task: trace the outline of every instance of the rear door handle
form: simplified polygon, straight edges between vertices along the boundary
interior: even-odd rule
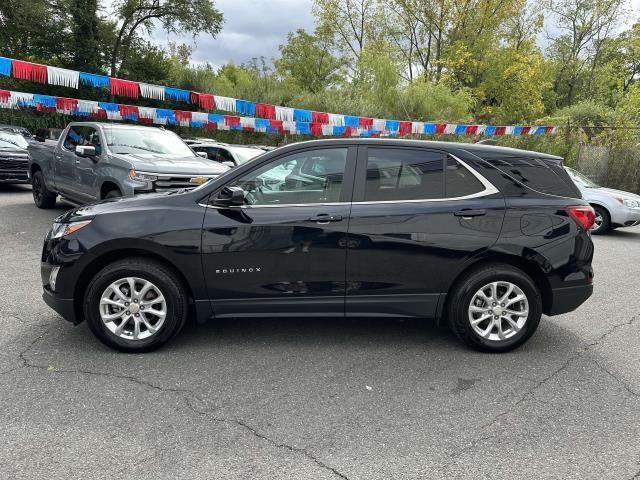
[[[456,216],[463,217],[469,217],[482,216],[486,214],[486,210],[482,209],[465,209],[458,211],[454,212],[455,217]]]
[[[342,220],[342,216],[338,215],[323,214],[319,214],[315,216],[308,219],[308,221],[317,222],[315,223],[322,224],[327,224],[331,222],[335,222],[340,221]]]

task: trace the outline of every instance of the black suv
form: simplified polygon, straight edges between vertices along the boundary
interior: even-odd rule
[[[251,316],[352,316],[425,317],[447,322],[458,337],[473,348],[493,352],[510,350],[526,341],[535,332],[542,314],[555,315],[574,310],[591,295],[593,246],[589,231],[595,216],[562,167],[562,159],[533,152],[482,145],[383,139],[340,139],[298,143],[269,152],[193,190],[109,200],[72,210],[57,218],[43,245],[42,272],[45,302],[74,324],[86,319],[95,335],[104,343],[119,350],[134,352],[156,349],[176,335],[190,315],[199,322],[212,318]]]

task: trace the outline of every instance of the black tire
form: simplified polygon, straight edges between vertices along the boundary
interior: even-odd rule
[[[41,209],[50,209],[55,207],[57,194],[49,190],[46,186],[42,172],[39,170],[34,173],[32,180],[32,193],[35,205]]]
[[[117,189],[111,189],[113,190],[109,190],[104,196],[104,199],[110,199],[122,197],[122,193]]]
[[[523,344],[531,337],[538,327],[542,313],[542,299],[539,291],[535,284],[527,274],[521,270],[506,264],[485,264],[473,270],[464,276],[453,288],[447,299],[447,312],[449,325],[454,334],[468,346],[479,351],[500,353],[512,350]],[[503,340],[492,340],[484,338],[473,329],[469,317],[469,311],[474,295],[484,286],[495,281],[509,282],[520,288],[526,297],[529,305],[529,314],[521,330],[511,337]]]
[[[83,308],[85,317],[91,330],[101,342],[114,349],[130,353],[140,353],[155,350],[162,346],[178,334],[186,322],[188,311],[188,300],[185,288],[178,276],[172,269],[154,260],[140,257],[121,260],[105,267],[94,276],[86,291]],[[159,288],[166,301],[166,315],[164,322],[156,332],[147,338],[135,340],[121,337],[110,331],[102,320],[100,313],[100,306],[101,296],[110,285],[121,278],[134,277],[149,281]]]
[[[592,235],[599,235],[606,234],[611,228],[611,221],[609,212],[605,208],[596,205],[592,205],[595,211],[596,218],[601,218],[602,220],[600,225],[598,228],[595,223],[594,226],[591,230]]]

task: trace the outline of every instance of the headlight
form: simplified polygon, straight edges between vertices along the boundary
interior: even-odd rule
[[[51,238],[56,239],[73,233],[87,225],[92,222],[90,219],[85,221],[81,221],[69,223],[54,223],[52,230]]]
[[[129,177],[133,180],[146,182],[147,181],[153,182],[157,180],[158,178],[157,176],[138,172],[132,169],[130,170],[129,171]]]

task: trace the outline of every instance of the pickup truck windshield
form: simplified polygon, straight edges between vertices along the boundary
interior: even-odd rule
[[[3,131],[0,131],[0,149],[13,149],[17,148],[22,149],[27,149],[28,143],[22,135],[15,133]]]
[[[193,157],[194,155],[190,149],[178,136],[171,132],[163,130],[150,128],[143,128],[121,127],[114,126],[105,128],[105,132],[108,146],[111,152],[115,154],[156,154],[174,156]]]

